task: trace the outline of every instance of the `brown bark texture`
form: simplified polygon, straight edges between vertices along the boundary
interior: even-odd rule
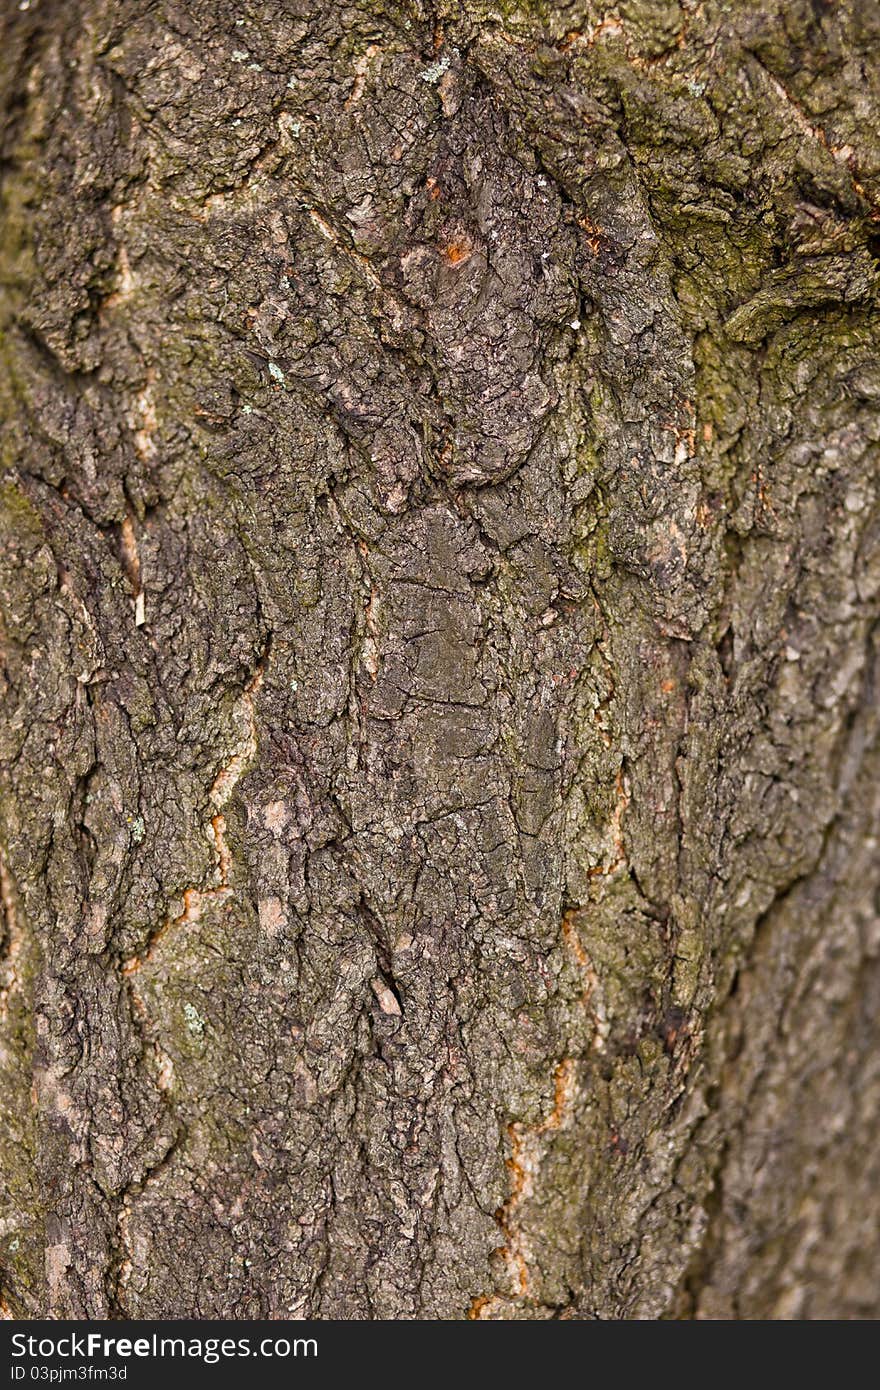
[[[0,940],[0,1277],[10,1317],[460,1319],[866,1318],[880,1314],[880,791],[878,787],[880,8],[875,0],[558,0],[361,0],[3,0],[0,52],[0,411],[0,836],[3,924]]]

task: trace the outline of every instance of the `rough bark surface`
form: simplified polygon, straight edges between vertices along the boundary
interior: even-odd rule
[[[2,26],[2,791],[2,1303],[11,1316],[455,1318],[865,1317],[880,1313],[880,882],[878,781],[880,9],[873,0],[713,0],[535,3],[255,0],[4,0]]]

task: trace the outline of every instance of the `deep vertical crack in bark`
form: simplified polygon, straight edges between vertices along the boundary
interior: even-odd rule
[[[233,892],[230,876],[232,857],[226,836],[227,827],[223,809],[229,804],[238,782],[255,761],[258,749],[258,742],[254,698],[263,682],[269,647],[268,642],[265,651],[239,697],[236,707],[236,723],[244,726],[239,741],[231,755],[216,774],[208,794],[208,802],[214,812],[204,830],[212,847],[215,864],[212,883],[191,885],[182,891],[183,909],[178,915],[168,916],[150,937],[142,954],[131,957],[123,963],[123,974],[128,978],[136,974],[152,956],[169,931],[185,923],[198,923],[205,905],[219,905],[226,901]]]

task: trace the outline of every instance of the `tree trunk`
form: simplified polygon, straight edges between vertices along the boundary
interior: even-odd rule
[[[13,1317],[617,1318],[809,1318],[877,1316],[880,1219],[880,793],[878,787],[880,12],[874,0],[621,0],[621,4],[383,0],[347,9],[329,0],[5,0],[3,24],[2,465],[2,1215],[3,1305]]]

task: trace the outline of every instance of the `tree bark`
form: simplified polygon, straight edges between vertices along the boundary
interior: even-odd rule
[[[2,787],[2,1306],[14,1317],[612,1318],[876,1317],[880,1266],[880,887],[878,778],[880,13],[874,0],[624,0],[613,10],[594,3],[248,0],[5,0],[2,25]]]

